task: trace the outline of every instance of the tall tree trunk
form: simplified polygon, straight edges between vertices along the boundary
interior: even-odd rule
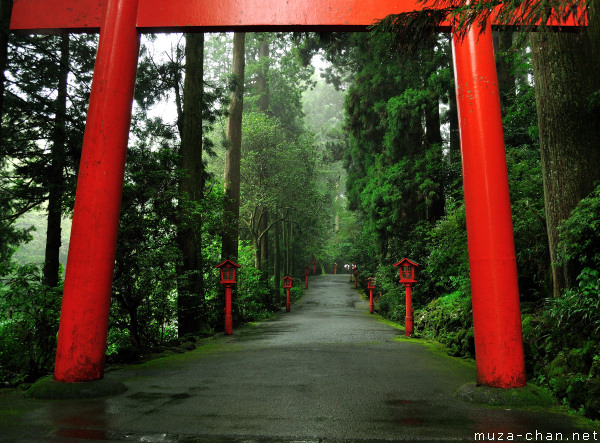
[[[454,87],[453,86],[449,92],[448,90],[449,104],[448,114],[449,118],[449,160],[451,163],[455,161],[460,161],[460,136],[458,124],[458,116],[456,94]],[[453,67],[452,66],[452,36],[450,36],[450,41],[449,48],[451,55],[450,60],[450,71],[452,72]]]
[[[259,227],[258,229],[259,223],[257,219],[256,224],[257,225],[252,227],[255,228],[256,235],[255,242],[254,247],[255,245],[254,258],[254,267],[255,269],[260,271],[261,256],[261,252],[260,245],[261,245],[258,230],[259,232]],[[257,209],[258,213],[259,209]]]
[[[293,239],[294,231],[293,226],[294,228],[293,221],[293,215],[290,215],[290,221],[288,239],[288,250],[289,266],[288,271],[290,276],[293,272],[294,270],[294,263],[293,256],[294,252],[293,247]]]
[[[260,38],[258,55],[260,68],[258,74],[256,83],[259,96],[258,102],[257,103],[260,111],[267,112],[269,108],[269,90],[268,86],[269,40],[269,33],[262,33]]]
[[[453,89],[449,94],[449,107],[448,111],[449,119],[449,154],[450,162],[460,161],[460,135],[458,125],[458,114],[457,107],[456,94]]]
[[[239,220],[240,190],[240,175],[242,128],[242,120],[245,66],[245,33],[236,32],[233,37],[233,75],[234,89],[231,94],[227,131],[228,149],[226,155],[224,182],[226,200],[225,207],[225,217],[227,221],[223,231],[222,246],[222,258],[229,258],[236,262],[238,255]]]
[[[13,4],[13,0],[0,0],[0,118],[3,114],[3,101],[5,85],[5,72],[7,61],[8,38],[10,31],[10,24]],[[2,136],[1,127],[1,118],[0,121],[0,141]],[[0,154],[2,154],[1,150]]]
[[[258,102],[258,106],[261,111],[266,113],[269,109],[269,91],[268,80],[269,58],[269,33],[262,33],[258,53],[260,68],[257,79],[257,84],[259,97]],[[262,207],[260,213],[258,231],[262,236],[260,239],[260,262],[259,267],[262,273],[265,284],[268,282],[269,270],[269,234],[268,230],[269,220],[269,213],[267,207]],[[270,305],[270,296],[265,302]]]
[[[426,126],[425,142],[428,148],[434,145],[441,146],[443,141],[441,134],[441,125],[438,101],[426,104],[425,114]],[[432,222],[440,219],[444,214],[444,199],[443,190],[444,186],[442,182],[439,190],[433,198],[428,206],[428,210],[427,219]]]
[[[43,272],[43,279],[45,284],[51,287],[58,287],[60,266],[59,257],[61,242],[61,229],[62,207],[64,187],[64,178],[65,148],[66,140],[65,127],[67,104],[67,85],[69,69],[69,34],[64,34],[60,36],[61,49],[59,71],[59,82],[57,92],[55,123],[51,151],[51,159],[49,171],[49,186],[47,228],[45,255],[45,262]]]
[[[516,80],[515,75],[510,65],[506,60],[506,53],[512,48],[512,32],[506,31],[495,31],[493,34],[493,40],[496,58],[496,63],[502,115],[505,115],[507,108],[514,100],[516,93]]]
[[[280,291],[281,265],[280,260],[281,256],[280,245],[280,222],[276,221],[273,227],[274,249],[273,255],[274,271],[274,291],[277,303],[279,303]]]
[[[547,230],[551,261],[555,263],[557,259],[558,235],[557,227],[561,221],[567,218],[579,201],[589,193],[600,178],[600,113],[598,109],[592,109],[588,100],[592,93],[600,90],[600,50],[600,22],[594,6],[590,2],[589,26],[580,33],[533,33],[531,37],[543,178]],[[573,266],[561,267],[552,266],[553,294],[557,298],[565,288],[573,284],[577,271]]]
[[[435,145],[441,147],[443,142],[441,132],[441,122],[439,108],[439,97],[437,93],[433,93],[436,94],[425,104],[425,149],[429,149]],[[427,206],[427,220],[432,221],[440,219],[444,213],[444,194],[443,192],[444,186],[442,182],[438,191]],[[435,55],[433,42],[427,48],[424,56],[427,62],[433,64]],[[429,74],[426,72],[422,80],[424,88],[427,88],[427,82]],[[441,157],[439,160],[443,161]]]
[[[185,51],[186,61],[183,97],[183,115],[181,141],[181,166],[186,175],[181,179],[180,190],[187,200],[184,204],[183,222],[178,233],[178,241],[182,256],[182,262],[178,271],[179,278],[178,287],[178,331],[180,336],[201,331],[206,326],[206,314],[203,276],[201,219],[194,206],[202,201],[204,185],[204,167],[202,157],[202,125],[204,34],[186,34],[186,46]]]
[[[269,254],[269,234],[268,230],[269,220],[269,214],[268,210],[265,206],[262,211],[262,215],[260,219],[259,231],[262,235],[260,239],[260,270],[268,274]]]
[[[282,229],[283,251],[283,269],[284,275],[290,275],[289,270],[288,261],[289,263],[288,254],[288,231],[289,231],[286,220],[282,224]]]

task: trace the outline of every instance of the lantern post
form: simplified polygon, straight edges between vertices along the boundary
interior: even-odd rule
[[[304,272],[305,276],[305,289],[308,289],[308,278],[310,271],[308,266],[305,266]]]
[[[419,265],[419,264],[407,258],[404,258],[392,266],[399,266],[400,279],[399,282],[405,286],[406,302],[405,332],[405,336],[410,338],[414,333],[413,317],[412,298],[412,285],[416,283],[416,269]]]
[[[225,335],[232,335],[232,325],[231,302],[231,289],[234,284],[236,284],[236,269],[241,266],[228,259],[215,267],[220,269],[220,283],[225,286]]]
[[[289,276],[286,276],[282,279],[284,283],[284,287],[286,290],[286,312],[290,312],[290,289],[292,286],[293,282],[293,278]]]
[[[312,262],[313,270],[313,275],[317,274],[316,273],[316,258],[313,258]]]
[[[374,314],[373,290],[375,289],[375,281],[373,277],[372,276],[366,279],[367,283],[367,288],[369,289],[370,297],[370,314]]]
[[[334,263],[334,275],[336,275],[337,271],[337,263]]]
[[[359,267],[355,266],[353,272],[354,280],[354,284],[355,290],[357,287],[357,282],[358,272],[358,268]]]

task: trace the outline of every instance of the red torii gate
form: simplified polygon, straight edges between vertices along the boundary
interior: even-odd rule
[[[138,55],[140,33],[153,31],[276,30],[362,30],[382,17],[421,8],[411,0],[35,0],[14,0],[11,30],[33,32],[99,32],[100,36],[85,130],[64,288],[54,379],[61,382],[92,381],[103,377],[109,311],[121,197]],[[506,163],[497,79],[491,34],[489,26],[481,35],[475,25],[463,40],[453,39],[454,68],[459,118],[477,364],[478,384],[508,388],[526,385],[516,264]]]

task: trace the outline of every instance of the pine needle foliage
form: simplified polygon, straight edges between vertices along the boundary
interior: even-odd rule
[[[476,1],[464,0],[418,0],[417,4],[423,6],[421,10],[387,16],[370,27],[371,33],[393,33],[395,49],[411,53],[417,50],[438,32],[452,30],[453,34],[462,39],[473,25],[483,30],[492,19],[498,29],[518,29],[524,32],[536,30],[551,31],[557,30],[564,31],[563,26],[557,24],[573,23],[577,26],[586,26],[587,20],[588,4],[593,2],[581,0],[480,0]]]

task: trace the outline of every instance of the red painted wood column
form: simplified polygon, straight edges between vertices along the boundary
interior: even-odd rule
[[[124,170],[139,46],[139,36],[136,29],[136,21],[138,0],[107,0],[101,27],[79,172],[60,322],[54,379],[61,382],[75,382],[96,380],[103,377],[109,311]]]
[[[490,25],[483,33],[474,25],[463,40],[453,38],[453,51],[460,134],[471,283],[477,374],[478,384],[505,388],[526,386],[519,296],[506,159],[497,78]]]
[[[414,323],[412,301],[412,284],[405,284],[405,311],[406,309],[405,318],[405,337],[411,337],[414,333]]]
[[[232,335],[233,331],[232,322],[232,284],[225,284],[225,316],[224,335]]]

